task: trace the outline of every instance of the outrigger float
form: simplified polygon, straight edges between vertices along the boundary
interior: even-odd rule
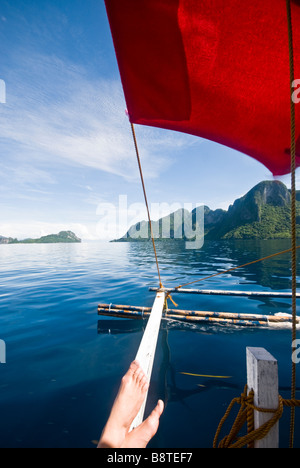
[[[284,328],[292,326],[293,319],[291,314],[283,313],[279,313],[272,315],[252,314],[206,311],[170,309],[164,307],[162,314],[162,319],[185,322],[196,324],[206,324],[229,325],[255,327],[259,326],[264,327]],[[98,316],[108,316],[118,318],[139,320],[148,318],[151,314],[152,309],[148,307],[107,304],[98,304]],[[300,316],[296,322],[298,328],[300,325]]]
[[[219,290],[172,288],[162,288],[150,287],[148,291],[159,293],[163,293],[165,297],[162,314],[162,319],[167,320],[174,320],[197,324],[212,324],[229,325],[248,326],[252,327],[256,326],[271,327],[291,327],[293,323],[293,315],[281,312],[272,315],[252,314],[225,312],[194,310],[169,309],[166,299],[172,294],[180,293],[183,294],[243,297],[256,298],[291,299],[293,294],[289,292],[273,291],[251,291],[229,290]],[[127,319],[143,319],[148,318],[151,314],[152,309],[148,307],[126,305],[104,304],[98,304],[98,315]],[[296,325],[300,326],[300,317],[296,317]],[[300,298],[300,293],[296,292],[296,297]]]

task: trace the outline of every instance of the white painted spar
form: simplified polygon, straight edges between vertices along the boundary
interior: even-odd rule
[[[175,288],[170,289],[164,289],[166,293],[171,293],[173,294],[178,293],[189,294],[212,295],[223,295],[227,296],[248,297],[264,297],[287,298],[292,298],[292,292],[286,292],[264,291],[245,291],[217,290],[191,289]],[[159,289],[151,287],[149,291],[155,292]],[[300,298],[300,292],[296,292],[296,297]]]
[[[136,359],[140,364],[147,377],[149,382],[151,381],[151,377],[159,332],[165,303],[165,292],[159,291],[156,296],[146,329],[143,336],[136,358]],[[131,426],[131,430],[139,426],[143,421],[145,410],[148,394],[147,395],[143,405],[139,413]]]

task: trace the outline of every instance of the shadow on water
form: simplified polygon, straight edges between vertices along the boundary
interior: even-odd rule
[[[240,387],[236,384],[222,380],[209,378],[205,380],[205,385],[201,385],[188,389],[179,388],[176,379],[176,373],[172,364],[171,351],[168,340],[169,331],[185,332],[203,334],[207,334],[218,333],[222,327],[215,326],[213,330],[206,327],[201,327],[179,322],[175,322],[163,321],[161,327],[161,363],[159,369],[159,377],[156,384],[159,388],[156,390],[164,400],[166,405],[170,402],[179,402],[185,405],[185,400],[190,397],[214,389],[236,389]],[[102,319],[98,321],[98,334],[115,335],[137,333],[144,332],[147,324],[147,320],[116,319]],[[230,332],[227,326],[223,332]],[[239,327],[232,327],[237,331]]]

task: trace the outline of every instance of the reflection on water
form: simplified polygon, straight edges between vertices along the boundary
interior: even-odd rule
[[[157,243],[158,256],[165,282],[171,287],[203,277],[215,274],[221,271],[240,266],[281,251],[288,250],[291,246],[289,240],[271,240],[265,241],[248,240],[238,241],[206,242],[201,250],[185,250],[184,243],[180,241],[174,242],[166,241]],[[287,253],[240,269],[230,273],[228,283],[233,283],[235,278],[239,284],[253,284],[274,290],[280,290],[291,289],[291,254]],[[145,268],[146,265],[149,270],[149,279],[156,278],[155,264],[153,262],[153,248],[150,242],[143,243],[129,243],[128,258],[134,268]],[[203,288],[211,286],[215,283],[219,284],[220,276],[198,284]],[[297,265],[300,266],[300,258]]]

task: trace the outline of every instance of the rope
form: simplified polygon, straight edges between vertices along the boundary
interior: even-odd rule
[[[141,180],[144,196],[147,212],[150,230],[151,237],[155,258],[159,281],[160,287],[163,290],[163,286],[160,271],[157,252],[155,242],[150,213],[145,184],[144,179],[141,162],[137,140],[134,125],[130,122],[132,133],[135,148],[137,159],[139,170]],[[174,301],[170,293],[167,293],[165,303],[165,309],[168,310],[168,298],[172,302],[175,307],[179,307]]]
[[[147,212],[150,230],[151,237],[153,246],[156,264],[160,286],[161,289],[163,287],[161,279],[160,269],[159,266],[157,252],[154,237],[152,226],[152,224],[149,207],[146,190],[144,180],[139,151],[137,141],[135,130],[133,123],[130,122],[132,133],[135,148],[137,159],[142,185],[144,196]]]
[[[291,222],[292,244],[292,314],[293,318],[292,329],[292,343],[293,351],[295,350],[294,343],[296,339],[296,281],[297,269],[296,262],[297,258],[296,251],[296,182],[295,178],[296,164],[296,134],[295,111],[295,104],[292,99],[294,76],[294,59],[293,34],[291,4],[290,0],[286,0],[288,26],[289,52],[290,84],[291,123],[291,205]],[[292,406],[291,411],[290,438],[290,448],[293,448],[294,440],[295,416],[295,408]],[[291,399],[294,399],[296,391],[296,365],[293,361],[292,368]]]
[[[243,392],[240,397],[234,398],[228,407],[217,429],[213,444],[213,448],[241,448],[248,444],[248,448],[253,448],[255,441],[265,438],[282,416],[284,407],[285,406],[292,408],[300,407],[300,400],[291,399],[289,400],[283,399],[279,394],[279,404],[276,410],[258,408],[254,404],[254,393],[252,389],[248,394],[247,384]],[[218,443],[218,439],[221,431],[235,404],[241,405],[237,416],[232,426],[230,433],[226,436]],[[254,429],[254,411],[273,414],[272,418],[257,429]],[[247,434],[243,436],[238,436],[238,435],[247,421]]]
[[[285,250],[253,261],[239,266],[228,269],[212,275],[196,280],[192,282],[186,283],[175,288],[176,289],[180,289],[186,286],[188,286],[208,279],[224,274],[234,271],[259,262],[278,256],[287,253],[292,252],[292,248]],[[300,246],[296,246],[296,250],[300,248]]]

